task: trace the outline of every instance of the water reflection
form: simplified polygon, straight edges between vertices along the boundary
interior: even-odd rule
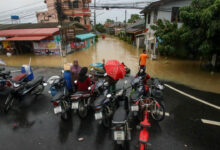
[[[63,63],[71,62],[75,59],[78,59],[81,66],[87,66],[92,63],[101,62],[104,57],[107,60],[113,59],[117,59],[121,62],[123,62],[132,70],[131,73],[134,74],[138,71],[138,62],[140,51],[123,41],[119,40],[116,38],[109,37],[104,40],[100,39],[99,38],[99,42],[95,46],[91,46],[89,49],[76,52],[71,54],[64,58],[57,56],[41,56],[27,55],[7,57],[8,56],[0,56],[9,66],[20,66],[29,62],[29,58],[32,57],[32,66],[47,66],[52,67],[63,66]],[[220,72],[213,75],[209,74],[211,73],[201,71],[199,65],[199,61],[186,61],[174,59],[169,59],[161,58],[156,61],[148,60],[147,65],[147,70],[151,76],[155,76],[162,79],[174,81],[191,86],[198,89],[220,93]]]

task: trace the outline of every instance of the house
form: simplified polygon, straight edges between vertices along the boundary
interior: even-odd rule
[[[142,34],[145,29],[145,20],[141,19],[143,20],[139,20],[135,23],[131,24],[126,27],[126,35],[128,39],[126,40],[129,42],[134,45],[137,45],[139,48],[139,45],[142,45],[138,42],[140,42],[139,37],[140,39],[139,35],[137,38],[137,35]]]
[[[153,56],[155,59],[156,55],[157,38],[154,36],[154,32],[151,28],[150,26],[155,24],[158,19],[167,20],[171,21],[172,22],[177,22],[179,27],[181,24],[179,16],[179,8],[185,6],[187,6],[191,4],[192,0],[161,0],[159,1],[153,2],[149,5],[144,8],[145,9],[140,12],[143,14],[144,14],[145,18],[147,32],[145,34],[145,40],[146,50],[152,51]]]
[[[111,24],[106,28],[106,32],[109,34],[114,35],[118,35],[120,32],[123,27],[124,29],[125,24],[124,26],[124,23],[120,22],[115,22]]]
[[[58,29],[58,23],[48,23],[26,24],[19,24],[15,26],[10,24],[6,24],[0,25],[0,49],[3,54],[9,52],[14,54],[33,53],[39,55],[57,55],[63,54],[69,53],[78,49],[88,47],[90,42],[94,43],[92,40],[94,39],[94,35],[92,35],[86,31],[84,26],[78,23],[70,23],[67,22],[63,24],[62,28]],[[60,31],[62,31],[62,35],[65,40],[62,40],[63,46],[66,48],[61,48],[61,39],[60,35],[61,35]],[[80,43],[82,47],[72,47],[72,42],[76,45]],[[82,40],[81,35],[83,35],[83,43]]]
[[[39,11],[36,15],[37,17],[38,23],[45,23],[58,22],[58,15],[56,7],[57,2],[60,2],[57,4],[60,4],[61,8],[60,8],[62,12],[66,15],[64,22],[77,22],[85,26],[88,30],[89,32],[91,29],[90,19],[91,15],[91,11],[89,7],[89,3],[91,3],[91,0],[45,0],[45,2],[47,5],[48,11],[40,12]]]

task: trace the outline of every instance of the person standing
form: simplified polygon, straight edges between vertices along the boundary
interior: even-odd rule
[[[78,60],[74,60],[73,63],[73,64],[70,69],[71,73],[71,80],[73,84],[75,80],[78,80],[79,74],[81,70],[81,68],[78,63]]]
[[[140,54],[139,63],[140,69],[143,69],[145,72],[146,68],[146,61],[148,57],[147,53],[146,55],[146,50],[144,49],[142,54]]]

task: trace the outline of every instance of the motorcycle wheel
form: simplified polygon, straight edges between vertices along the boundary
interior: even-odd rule
[[[110,118],[110,115],[107,113],[110,113],[108,109],[106,108],[103,113],[104,115],[103,120],[102,118],[102,123],[105,128],[110,128],[111,126],[111,122],[112,122]]]
[[[13,105],[14,101],[14,97],[10,94],[9,95],[5,101],[3,108],[4,113],[7,113]]]
[[[70,111],[67,111],[61,114],[61,119],[64,121],[66,121],[70,119],[71,115]]]
[[[165,117],[165,108],[163,103],[161,102],[159,102],[155,100],[154,105],[151,109],[150,111],[151,113],[152,118],[157,121],[162,121]]]
[[[87,107],[84,106],[83,101],[82,99],[79,103],[79,106],[78,111],[79,117],[83,119],[87,117],[88,111]]]
[[[116,141],[115,144],[116,149],[121,150],[129,150],[129,142],[127,141],[119,141],[121,142]]]
[[[43,90],[44,92],[44,86],[41,84],[35,89],[36,91],[35,95],[39,95],[42,94]]]

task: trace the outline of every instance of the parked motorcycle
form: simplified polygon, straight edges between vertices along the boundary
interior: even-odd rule
[[[123,86],[123,89],[122,89],[116,93],[116,96],[118,100],[119,106],[115,112],[113,116],[112,123],[113,139],[117,145],[122,147],[122,149],[127,149],[128,145],[128,141],[131,140],[131,133],[129,125],[129,110],[128,97],[126,96],[126,92],[129,87],[125,89]]]
[[[95,112],[95,120],[99,121],[100,125],[102,123],[104,127],[109,128],[111,125],[112,117],[115,110],[117,109],[118,105],[117,101],[116,96],[114,93],[110,93],[109,88],[109,86],[107,82],[105,84],[105,89],[102,95],[101,95],[95,100],[93,108],[94,108]]]
[[[44,90],[44,88],[46,85],[47,84],[43,81],[43,77],[39,77],[38,79],[30,81],[30,82],[15,81],[11,80],[6,80],[13,86],[11,87],[10,88],[10,92],[3,106],[3,110],[4,112],[8,112],[8,110],[12,107],[15,100],[21,101],[23,97],[29,94],[33,95],[37,95],[41,94]]]
[[[71,103],[72,105],[70,98],[70,94],[67,88],[66,83],[66,82],[63,77],[59,76],[51,76],[53,77],[49,78],[47,82],[51,85],[49,93],[51,94],[53,98],[52,97],[51,101],[54,107],[54,114],[59,115],[60,115],[62,120],[66,120],[70,119],[71,115]]]
[[[149,121],[149,113],[150,113],[153,119],[157,120],[161,120],[161,117],[162,119],[164,113],[165,113],[163,105],[159,104],[159,102],[158,102],[153,98],[152,97],[146,98],[141,97],[140,100],[139,102],[138,100],[138,105],[140,108],[142,115],[143,118],[141,122],[140,123],[141,130],[139,136],[139,149],[142,150],[147,150],[147,148],[150,144],[148,142],[149,137],[149,133],[147,129],[151,126],[150,122]],[[163,112],[156,113],[156,114],[160,114],[160,116],[155,116],[155,111],[159,111],[160,110]]]
[[[73,110],[77,110],[80,117],[80,118],[84,118],[87,117],[89,108],[92,108],[93,106],[93,104],[97,97],[101,95],[103,93],[105,82],[105,80],[100,80],[102,81],[93,82],[93,83],[88,89],[88,91],[78,91],[72,95],[71,96],[72,104],[72,108]],[[77,82],[76,80],[75,82]]]

